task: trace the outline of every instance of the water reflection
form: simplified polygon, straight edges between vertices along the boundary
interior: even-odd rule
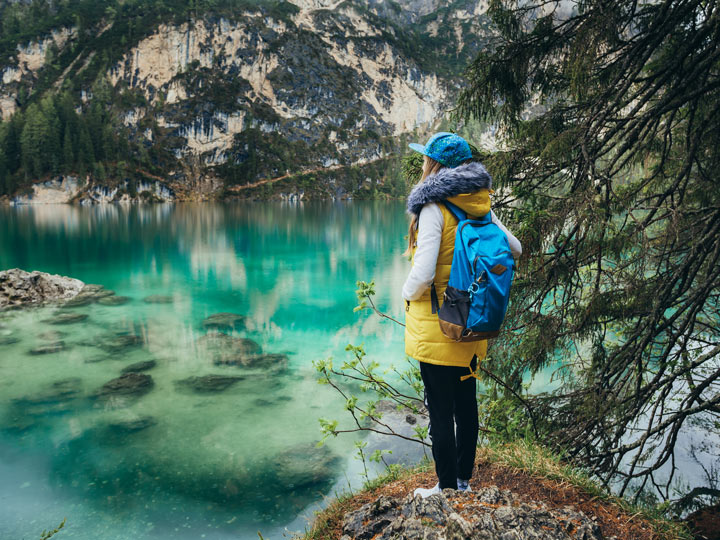
[[[90,304],[71,309],[87,319],[58,326],[55,308],[41,308],[4,314],[0,348],[0,472],[6,480],[0,488],[0,501],[23,500],[23,505],[0,504],[0,531],[12,537],[31,536],[67,515],[72,526],[62,533],[69,538],[178,538],[255,536],[257,528],[280,526],[323,497],[345,473],[352,444],[348,439],[317,449],[319,416],[341,416],[342,405],[333,393],[315,383],[311,360],[332,355],[343,357],[346,343],[364,341],[369,352],[399,364],[404,359],[401,329],[354,311],[356,280],[376,278],[379,305],[399,317],[403,311],[399,292],[408,268],[401,254],[406,221],[402,203],[304,204],[273,204],[114,206],[83,207],[48,206],[0,208],[0,268],[17,267],[73,276],[89,283],[98,283],[130,299],[123,305]],[[240,315],[243,324],[218,331],[203,324],[208,316],[224,312]],[[239,360],[226,356],[244,346],[249,352]]]

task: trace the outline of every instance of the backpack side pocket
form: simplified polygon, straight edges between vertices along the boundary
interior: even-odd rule
[[[470,309],[470,296],[469,292],[458,289],[448,286],[443,295],[443,303],[439,310],[438,317],[441,330],[445,336],[456,341],[460,341],[465,331]]]

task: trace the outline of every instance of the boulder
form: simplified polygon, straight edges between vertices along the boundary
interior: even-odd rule
[[[0,272],[0,309],[7,307],[37,304],[67,300],[76,296],[85,284],[81,281],[73,278],[36,271],[29,272],[16,268]]]
[[[240,381],[243,380],[243,377],[211,374],[212,375],[196,376],[176,381],[176,385],[181,388],[186,388],[198,393],[214,393],[221,392]]]
[[[203,320],[202,325],[204,329],[214,329],[222,331],[241,330],[245,328],[246,317],[243,315],[232,313],[218,313],[209,316]]]
[[[149,360],[145,361],[142,361],[131,364],[122,369],[122,373],[140,372],[149,370],[154,368],[158,363],[154,360]]]
[[[147,374],[131,372],[124,374],[119,377],[108,382],[101,387],[95,394],[97,397],[126,396],[141,396],[151,391],[154,386],[154,382],[151,376]]]

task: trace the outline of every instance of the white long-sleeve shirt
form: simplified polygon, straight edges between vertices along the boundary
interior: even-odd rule
[[[434,279],[444,223],[443,213],[437,203],[429,203],[424,206],[420,213],[418,223],[417,248],[415,252],[413,265],[402,289],[403,298],[408,301],[418,300],[430,286]],[[500,221],[491,210],[492,221],[507,235],[509,246],[514,258],[519,258],[522,252],[521,243]]]

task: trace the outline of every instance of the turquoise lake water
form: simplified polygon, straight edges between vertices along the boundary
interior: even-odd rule
[[[309,514],[336,491],[359,482],[352,437],[339,438],[318,449],[319,417],[343,418],[342,403],[330,388],[317,384],[311,361],[332,356],[342,361],[347,343],[364,343],[369,355],[385,365],[404,363],[402,329],[367,312],[354,313],[356,280],[376,279],[378,306],[401,319],[404,306],[399,294],[410,264],[402,255],[407,220],[402,202],[353,202],[292,205],[267,203],[77,207],[58,205],[0,209],[0,269],[17,268],[61,274],[106,287],[130,301],[114,306],[95,303],[71,309],[89,317],[75,324],[52,325],[58,309],[48,307],[0,312],[0,539],[34,539],[67,516],[66,528],[57,538],[89,539],[246,538],[281,538],[302,529]],[[260,367],[214,365],[212,361],[213,331],[203,327],[203,319],[222,311],[246,315],[245,325],[229,335],[253,340],[266,353],[287,355],[287,363]],[[156,366],[147,371],[155,386],[141,397],[97,398],[97,391],[130,364],[152,360]],[[177,382],[210,374],[244,377],[220,392],[200,392]],[[62,341],[60,351],[31,355],[29,350]],[[146,303],[144,298],[159,294],[163,303]]]

